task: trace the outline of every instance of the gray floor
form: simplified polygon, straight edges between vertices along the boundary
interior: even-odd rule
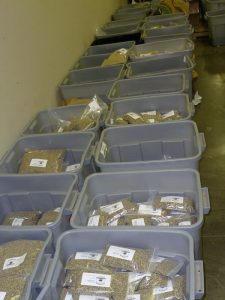
[[[194,85],[196,89],[203,98],[202,103],[196,108],[195,121],[197,122],[200,132],[204,132],[206,137],[207,147],[200,164],[200,169],[202,186],[208,186],[210,194],[211,204],[211,212],[205,219],[205,223],[203,229],[203,255],[205,271],[206,289],[206,294],[203,300],[225,300],[225,47],[214,47],[210,46],[208,40],[197,40],[195,53],[196,57],[197,69],[199,76]]]

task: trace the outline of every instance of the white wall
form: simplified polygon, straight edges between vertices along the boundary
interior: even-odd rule
[[[24,127],[39,110],[54,106],[57,104],[57,86],[67,73],[69,69],[93,40],[95,28],[109,20],[110,16],[121,4],[126,2],[123,0],[0,0],[0,7],[0,124],[0,155],[2,155],[17,138],[21,133]]]

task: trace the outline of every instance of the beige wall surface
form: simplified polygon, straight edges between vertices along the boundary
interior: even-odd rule
[[[57,86],[67,73],[71,67],[92,41],[94,37],[95,29],[110,19],[110,16],[125,0],[0,0],[0,7],[0,105],[0,157],[18,137],[27,123],[33,118],[38,111],[44,109],[55,106],[57,102]]]

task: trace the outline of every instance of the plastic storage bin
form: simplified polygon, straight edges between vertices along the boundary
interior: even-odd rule
[[[116,13],[112,16],[113,20],[118,20],[134,18],[145,18],[147,16],[148,12],[148,10],[144,11],[139,11],[119,12]]]
[[[87,106],[88,105],[69,105],[71,106],[60,107],[49,110],[40,111],[30,123],[28,124],[23,133],[23,135],[38,134],[45,134],[54,133],[57,131],[59,124],[59,119],[64,120],[68,120],[75,116],[80,116],[83,112]],[[99,122],[97,122],[96,126],[92,128],[85,130],[89,132],[94,132],[96,136],[96,138],[98,138],[100,126]]]
[[[208,11],[220,10],[224,10],[225,8],[225,1],[223,0],[206,0],[206,7]]]
[[[96,150],[95,158],[97,166],[104,172],[148,170],[173,169],[191,168],[196,169],[198,168],[198,163],[205,148],[204,134],[198,132],[196,123],[189,121],[179,121],[175,122],[134,126],[129,126],[110,128],[105,129],[102,134]]]
[[[128,64],[127,66],[127,70],[126,77],[129,78],[137,78],[147,76],[153,76],[165,74],[184,74],[186,78],[187,78],[189,82],[189,86],[190,96],[192,96],[192,72],[195,66],[195,65],[192,60],[188,57],[176,56],[178,57],[171,57],[163,58],[155,60],[149,60],[133,62]]]
[[[85,51],[84,56],[87,55],[96,55],[105,54],[109,54],[113,52],[122,48],[124,48],[128,50],[132,47],[134,46],[135,42],[133,41],[126,41],[128,42],[123,42],[107,44],[92,46],[91,46]]]
[[[169,39],[182,38],[186,38],[191,39],[194,32],[194,30],[191,25],[187,25],[189,26],[183,26],[185,27],[180,26],[176,28],[172,29],[171,27],[164,30],[160,29],[151,30],[146,29],[143,33],[142,38],[146,44],[151,42]]]
[[[161,18],[161,19],[158,18],[154,19],[150,19],[143,24],[143,29],[149,30],[150,29],[154,30],[161,29],[165,29],[171,27],[175,28],[181,26],[186,26],[190,24],[188,21],[189,20],[185,17],[178,17],[180,18],[176,18],[170,19],[166,18],[165,20]],[[156,28],[160,26],[164,26],[160,28]]]
[[[95,82],[83,84],[75,85],[76,84],[68,85],[61,85],[59,86],[63,99],[74,98],[93,98],[94,95],[98,95],[103,101],[108,102],[108,99],[106,95],[108,94],[113,85],[115,81],[116,80],[109,80],[107,81]]]
[[[113,125],[111,121],[114,116],[121,115],[125,114],[129,112],[134,112],[139,113],[149,111],[157,111],[163,114],[168,112],[172,110],[175,110],[179,112],[182,118],[182,120],[186,119],[190,119],[194,113],[194,108],[193,104],[189,102],[189,97],[185,94],[169,94],[167,95],[143,96],[139,98],[116,101],[112,103],[110,110],[105,121],[106,127],[114,127],[119,125]],[[132,125],[127,125],[130,126]]]
[[[109,54],[102,54],[98,55],[95,55],[83,56],[78,60],[80,61],[76,62],[74,66],[73,65],[73,70],[76,69],[83,69],[87,68],[100,67],[104,60],[109,57]]]
[[[182,12],[177,12],[175,13],[159,15],[153,15],[146,17],[145,21],[146,23],[154,21],[173,21],[177,20],[176,21],[180,19],[186,19],[188,22],[188,16],[186,15]]]
[[[124,26],[132,24],[141,24],[143,20],[137,19],[133,18],[135,19],[126,19],[122,20],[114,21],[109,22],[104,25],[103,25],[102,29],[104,30],[105,29],[114,28],[122,26]]]
[[[130,197],[135,203],[148,202],[152,201],[154,197],[157,193],[164,194],[169,194],[174,193],[181,196],[187,196],[193,199],[196,207],[197,217],[197,221],[195,224],[188,226],[179,226],[169,227],[173,230],[184,230],[191,234],[194,240],[195,252],[195,257],[197,258],[201,257],[201,230],[204,220],[204,214],[208,213],[210,208],[209,197],[207,188],[201,188],[200,177],[197,171],[191,170],[166,170],[161,171],[129,172],[96,174],[89,176],[85,182],[74,209],[73,215],[71,219],[71,226],[76,229],[86,228],[89,229],[96,229],[96,227],[87,227],[88,218],[90,214],[94,209],[98,209],[102,205],[107,205],[111,203],[116,202],[123,198]],[[128,226],[99,226],[98,230],[122,230]],[[149,226],[140,226],[144,230],[149,230],[154,229],[161,230],[163,227]],[[140,229],[139,225],[131,227],[135,231]]]
[[[17,228],[13,229],[0,228],[0,244],[21,239],[28,240],[39,240],[44,242],[44,246],[37,260],[32,273],[27,281],[27,284],[25,289],[24,294],[23,300],[35,300],[38,296],[43,287],[43,281],[47,272],[49,264],[50,259],[53,253],[52,242],[52,238],[51,231],[47,229],[42,228],[38,229],[24,228]]]
[[[101,39],[105,39],[119,36],[130,35],[134,34],[139,33],[141,29],[140,28],[139,21],[138,23],[134,23],[122,26],[107,28],[103,28],[98,31],[95,36],[97,40]]]
[[[131,79],[126,79],[115,82],[110,91],[108,97],[112,101],[122,100],[126,98],[139,97],[145,95],[159,94],[168,93],[174,93],[178,92],[180,93],[185,91],[189,91],[190,86],[188,81],[183,74],[169,74],[156,76],[146,77]]]
[[[222,10],[212,11],[207,12],[206,14],[208,22],[209,31],[211,40],[213,45],[225,45],[225,9]]]
[[[174,253],[183,257],[187,262],[187,267],[183,269],[186,276],[187,288],[186,300],[191,300],[203,298],[204,290],[203,267],[202,261],[195,261],[193,253],[193,240],[190,235],[182,231],[165,230],[159,231],[161,232],[153,230],[148,232],[139,230],[135,232],[132,230],[117,231],[99,230],[88,231],[84,230],[75,230],[67,232],[61,236],[58,242],[56,252],[48,280],[48,287],[45,288],[38,299],[39,300],[55,300],[59,299],[60,291],[59,287],[64,279],[63,267],[70,256],[78,251],[91,251],[104,248],[107,243],[109,243],[125,247],[145,248],[154,247],[160,249],[161,255],[169,255],[170,253]]]
[[[61,86],[74,85],[84,84],[89,83],[107,81],[112,80],[116,80],[124,77],[124,65],[120,64],[118,65],[108,66],[102,67],[88,68],[81,70],[75,70],[71,71],[67,77],[64,80],[61,85]]]
[[[26,175],[22,176],[12,175],[0,175],[0,225],[8,213],[19,211],[39,211],[44,212],[61,207],[58,218],[53,223],[46,226],[52,231],[54,243],[56,243],[57,239],[62,232],[71,228],[69,221],[74,206],[77,199],[78,190],[77,183],[77,176],[72,174],[55,174],[53,175],[32,175],[34,176]],[[2,228],[14,230],[16,227],[1,225],[0,228]],[[36,230],[41,228],[38,224],[30,227]],[[24,226],[21,228],[25,228],[28,226]]]
[[[183,56],[187,56],[191,57],[194,49],[194,42],[189,39],[184,38],[180,38],[178,39],[172,39],[153,42],[134,46],[130,52],[130,59],[133,61],[147,59],[154,59],[160,57],[176,56],[178,55]],[[145,54],[147,52],[153,53],[149,56],[146,56],[142,57],[138,56],[141,54]]]
[[[2,158],[0,164],[0,173],[5,173],[14,174],[18,172],[18,170],[22,156],[23,156],[27,149],[65,149],[66,153],[63,165],[65,170],[67,166],[76,165],[74,173],[78,175],[79,180],[78,182],[80,188],[82,185],[85,177],[90,174],[90,167],[91,159],[93,148],[93,144],[95,136],[93,132],[87,132],[85,133],[76,133],[54,134],[36,135],[32,135],[20,138],[5,154]],[[32,177],[32,174],[29,175]]]

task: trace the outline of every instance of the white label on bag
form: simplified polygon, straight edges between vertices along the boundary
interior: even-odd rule
[[[100,296],[96,296],[84,295],[80,295],[79,298],[79,300],[109,300],[109,298],[108,297]]]
[[[129,273],[129,283],[130,283],[134,282],[139,281],[147,275],[148,274],[138,273],[131,273],[133,272]]]
[[[133,295],[128,295],[126,299],[127,300],[140,300],[141,298],[140,294],[135,294]]]
[[[166,222],[163,222],[159,224],[159,226],[163,226],[167,227],[171,225],[170,224]]]
[[[14,218],[13,223],[12,221],[12,226],[22,226],[22,224],[24,220],[23,218]]]
[[[118,219],[117,219],[113,221],[108,224],[108,226],[117,226],[118,224]]]
[[[156,116],[157,112],[155,111],[149,111],[147,112],[143,112],[142,115],[152,116]]]
[[[93,216],[89,218],[88,222],[88,226],[98,226],[100,217],[100,215],[95,215],[97,216]]]
[[[135,250],[131,249],[125,248],[114,246],[110,246],[108,250],[106,255],[109,256],[125,260],[130,261],[132,260],[135,253]]]
[[[175,114],[174,110],[172,110],[167,113],[162,115],[162,119],[164,119],[174,116]]]
[[[138,219],[133,219],[132,221],[132,225],[135,226],[145,226],[145,223],[144,218],[136,218]]]
[[[58,133],[62,133],[64,130],[61,126],[58,130]]]
[[[1,290],[0,295],[0,300],[4,300],[6,295],[6,292],[2,292]]]
[[[103,140],[100,152],[103,156],[105,158],[107,151],[107,146],[105,142]]]
[[[123,209],[124,207],[122,202],[120,201],[113,204],[99,207],[101,208],[100,209],[100,210],[109,214],[111,214]]]
[[[101,108],[96,100],[94,100],[87,105],[89,106],[91,110],[97,111],[101,110]]]
[[[173,285],[171,280],[168,280],[167,286],[165,287],[157,287],[153,288],[153,294],[156,295],[164,293],[171,292],[173,291]]]
[[[165,202],[170,203],[183,204],[184,197],[183,199],[183,197],[175,196],[164,196],[166,197],[161,197],[161,198],[160,202],[167,203]]]
[[[90,260],[99,261],[101,258],[102,254],[93,252],[77,252],[75,256],[75,260]]]
[[[110,122],[110,124],[113,125],[114,123],[114,121],[111,117]]]
[[[54,212],[58,212],[59,213],[61,209],[61,207],[58,207],[54,209]]]
[[[132,112],[130,112],[125,115],[127,115],[134,119],[135,120],[139,119],[141,117],[137,114]]]
[[[67,293],[64,300],[73,300],[73,298],[72,293],[71,295],[68,291]]]
[[[45,168],[47,166],[48,160],[44,159],[31,159],[30,166],[35,167]]]
[[[110,287],[111,281],[111,275],[103,274],[91,273],[87,273],[85,272],[82,274],[81,285],[89,286],[102,287]]]
[[[76,171],[78,171],[76,170],[80,168],[80,164],[73,164],[75,165],[71,165],[67,166],[65,171],[68,172],[72,172]]]
[[[127,54],[128,50],[124,48],[122,48],[117,51],[123,54]]]
[[[139,205],[139,208],[138,213],[140,214],[144,214],[156,216],[161,216],[162,214],[162,209],[155,209],[151,206],[153,205],[148,205],[143,204]]]
[[[3,267],[3,271],[4,270],[12,268],[17,267],[23,263],[27,254],[26,252],[24,255],[17,257],[13,257],[5,260]]]
[[[147,122],[148,123],[152,123],[150,124],[155,123],[155,120],[154,119],[150,119],[146,120]]]
[[[191,225],[191,221],[183,221],[178,224],[180,226],[190,226]]]
[[[48,222],[47,221],[46,226],[48,226],[52,224],[54,223],[52,222]]]

